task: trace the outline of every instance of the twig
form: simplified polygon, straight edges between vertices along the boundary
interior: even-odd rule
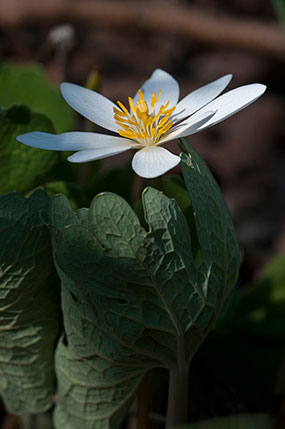
[[[40,2],[36,0],[13,0],[9,3],[5,0],[0,0],[0,23],[1,27],[7,27],[30,23],[36,23],[40,21],[70,21],[87,23],[95,27],[107,27],[116,28],[124,31],[128,30],[141,29],[145,31],[173,34],[204,44],[242,49],[248,51],[263,54],[281,60],[285,60],[285,35],[283,29],[275,22],[262,22],[255,20],[247,20],[219,15],[215,16],[192,7],[188,7],[176,5],[163,8],[161,5],[149,4],[145,2],[117,2],[111,1],[105,2],[101,0],[94,2],[87,0],[78,1],[58,0],[51,0],[47,2]]]

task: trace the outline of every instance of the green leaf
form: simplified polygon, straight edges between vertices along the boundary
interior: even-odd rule
[[[221,417],[208,420],[202,421],[188,425],[176,427],[175,429],[273,429],[273,425],[272,421],[268,415],[262,414],[250,414],[246,415],[240,414],[240,415]]]
[[[142,227],[135,213],[121,197],[110,193],[99,194],[93,201],[90,208],[74,213],[65,197],[59,196],[52,199],[50,221],[54,245],[54,257],[62,283],[62,303],[65,333],[57,349],[56,364],[59,386],[59,395],[55,413],[55,428],[119,428],[139,384],[146,373],[157,367],[172,369],[182,365],[187,366],[222,309],[231,291],[237,275],[239,257],[229,213],[213,179],[198,157],[193,172],[188,172],[188,159],[183,169],[188,186],[195,174],[196,186],[189,191],[195,220],[201,218],[201,223],[196,225],[202,259],[198,268],[193,256],[191,238],[187,222],[176,201],[151,188],[144,190],[142,198],[148,232]],[[212,199],[212,213],[205,223],[205,205],[208,211],[208,199]]]
[[[180,177],[176,176],[167,176],[163,178],[163,189],[166,195],[171,198],[175,198],[178,204],[186,218],[190,230],[192,251],[194,256],[195,264],[198,268],[201,263],[201,251],[196,229],[195,218],[192,205],[187,190],[183,181]]]
[[[42,217],[46,218],[49,204],[49,197],[43,191],[36,191],[27,199],[18,193],[11,193],[0,197],[0,323],[0,391],[7,409],[11,412],[16,414],[41,412],[49,408],[56,388],[54,368],[54,351],[61,321],[59,305],[59,285],[52,259],[50,237],[48,229],[43,223]]]
[[[46,78],[43,68],[38,64],[31,63],[24,65],[14,64],[10,62],[1,63],[0,72],[0,105],[7,107],[13,104],[19,104],[23,103],[35,112],[43,114],[50,118],[54,124],[57,132],[62,132],[69,131],[74,129],[74,113],[71,108],[67,105],[60,93],[59,89],[54,87]],[[35,128],[34,131],[40,130]]]
[[[51,132],[55,131],[49,119],[40,114],[33,113],[25,106],[20,106],[15,106],[5,109],[0,109],[0,154],[1,158],[0,173],[0,194],[6,193],[15,189],[18,191],[25,191],[39,185],[41,181],[51,170],[58,160],[58,153],[51,151],[45,151],[29,147],[16,141],[16,136],[20,134],[36,130]]]
[[[181,177],[168,175],[162,178],[163,184],[163,190],[166,195],[170,198],[175,198],[176,201],[183,212],[184,214],[191,206],[191,202],[189,198],[185,184]]]
[[[190,199],[195,220],[197,234],[200,245],[202,256],[202,262],[199,271],[203,273],[209,273],[211,278],[209,281],[210,285],[209,292],[213,301],[213,305],[216,309],[218,300],[220,303],[219,314],[223,308],[228,298],[231,294],[237,279],[240,259],[239,256],[239,250],[230,214],[221,192],[205,162],[195,151],[186,138],[180,139],[185,152],[182,155],[181,166],[183,175]]]

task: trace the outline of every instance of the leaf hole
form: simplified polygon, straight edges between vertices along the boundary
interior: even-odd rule
[[[41,290],[37,290],[33,295],[33,298],[35,298],[39,295],[40,291]]]
[[[68,346],[68,342],[67,338],[66,333],[64,333],[62,341],[63,345],[67,347]]]
[[[79,301],[77,297],[71,292],[70,293],[70,294],[74,302],[78,303]]]
[[[125,298],[121,298],[119,299],[118,300],[118,304],[122,306],[127,306],[129,304],[128,300],[124,299]]]

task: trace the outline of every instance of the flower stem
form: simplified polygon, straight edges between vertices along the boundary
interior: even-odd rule
[[[168,403],[167,410],[166,429],[170,429],[171,427],[179,425],[186,424],[188,419],[188,367],[185,365],[182,365],[170,370],[169,378],[169,382]]]
[[[188,413],[188,370],[185,369],[183,370],[177,368],[177,370],[170,370],[169,382],[168,405],[167,413],[166,428],[169,429],[174,426],[181,425],[187,423]]]

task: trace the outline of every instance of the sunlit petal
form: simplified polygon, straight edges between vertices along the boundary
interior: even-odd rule
[[[178,119],[181,119],[191,115],[206,105],[218,96],[226,87],[232,79],[232,75],[228,74],[206,85],[205,85],[190,93],[179,102],[176,107],[174,116]]]
[[[176,105],[179,97],[179,85],[177,81],[168,73],[160,69],[156,69],[153,73],[149,79],[142,85],[141,89],[144,95],[145,100],[149,106],[151,102],[152,95],[154,92],[157,96],[160,90],[161,91],[161,95],[156,105],[156,111],[158,111],[161,105],[165,105],[169,100],[170,102],[169,106],[171,107]],[[138,92],[134,98],[135,105],[139,97]]]
[[[207,111],[198,116],[193,120],[192,117],[189,118],[184,121],[167,134],[166,137],[162,138],[159,143],[160,144],[164,143],[168,141],[187,136],[189,136],[195,133],[200,130],[202,125],[207,123],[215,114],[217,112],[213,111]]]
[[[178,165],[181,158],[171,153],[166,149],[159,146],[150,146],[145,148],[144,148],[135,153],[132,162],[132,166],[135,172],[140,176],[144,178],[154,178],[159,176]]]
[[[225,94],[218,96],[231,80],[232,75],[226,75],[192,92],[177,104],[179,96],[179,86],[176,80],[169,74],[158,68],[143,85],[134,99],[129,97],[129,104],[128,108],[118,101],[118,106],[94,91],[69,83],[63,83],[61,87],[62,93],[67,102],[76,110],[84,116],[99,125],[110,130],[118,132],[121,137],[117,137],[96,133],[72,132],[56,135],[36,131],[18,136],[16,140],[29,146],[47,150],[68,151],[76,151],[67,159],[72,162],[86,162],[111,156],[130,149],[140,149],[133,157],[132,166],[137,174],[146,178],[158,177],[177,165],[180,161],[179,157],[162,148],[160,144],[182,137],[188,136],[214,125],[246,107],[260,97],[266,89],[265,85],[259,84],[253,84],[234,89]]]
[[[191,118],[195,121],[200,114],[210,110],[216,111],[216,114],[206,123],[200,126],[199,131],[205,129],[214,125],[224,120],[238,112],[246,107],[252,103],[256,100],[263,94],[266,89],[266,86],[261,84],[252,84],[236,88],[222,95],[194,114]]]
[[[121,153],[130,149],[132,149],[132,146],[125,146],[121,145],[123,146],[117,146],[101,148],[90,150],[83,150],[75,153],[67,158],[69,162],[75,163],[88,162],[101,159]]]
[[[65,151],[75,151],[95,149],[97,150],[107,148],[113,148],[115,147],[127,149],[138,146],[137,142],[124,138],[96,133],[80,132],[70,132],[59,134],[58,135],[35,131],[30,133],[17,136],[18,141],[28,146],[46,150]]]
[[[63,82],[60,87],[62,94],[68,104],[75,110],[86,118],[100,126],[106,129],[117,132],[118,126],[115,121],[113,108],[117,106],[102,95],[91,90],[71,83]]]

